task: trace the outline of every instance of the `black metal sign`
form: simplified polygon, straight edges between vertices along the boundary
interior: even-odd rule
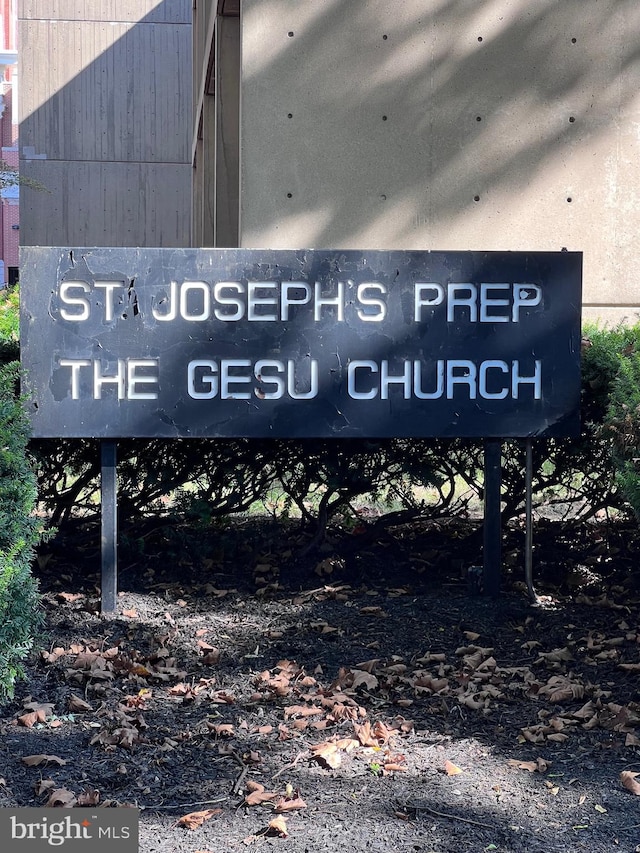
[[[21,344],[25,390],[35,437],[456,437],[569,436],[579,431],[581,253],[196,249],[72,248],[26,247],[21,250]]]

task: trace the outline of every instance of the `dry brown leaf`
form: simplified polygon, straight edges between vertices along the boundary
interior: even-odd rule
[[[354,677],[352,687],[355,688],[362,686],[369,690],[373,690],[378,686],[379,682],[377,677],[371,673],[363,670],[352,670]]]
[[[622,771],[619,778],[621,785],[627,790],[636,796],[640,796],[640,783],[635,779],[640,773],[632,771]]]
[[[356,736],[363,747],[376,747],[380,745],[378,739],[374,734],[369,721],[365,721],[362,725],[355,722],[353,724]]]
[[[339,767],[341,763],[341,758],[336,742],[325,742],[310,747],[312,758],[321,763],[326,765],[332,769]]]
[[[363,670],[370,673],[374,671],[379,665],[381,661],[380,659],[372,659],[357,664],[356,667],[357,670]]]
[[[208,724],[207,725],[210,730],[214,732],[216,736],[221,737],[233,737],[235,734],[235,730],[232,724]]]
[[[245,796],[245,804],[249,806],[259,805],[275,800],[279,795],[275,792],[268,792],[263,790],[261,791],[255,791],[250,793]]]
[[[219,808],[192,812],[183,816],[176,821],[176,826],[183,826],[188,829],[193,830],[201,826],[204,822],[217,815],[221,814],[223,810]]]
[[[507,763],[510,766],[530,772],[536,772],[538,768],[537,762],[533,761],[521,761],[514,759],[509,759]]]
[[[445,771],[448,776],[458,775],[464,771],[458,766],[449,760],[446,760],[444,767]]]
[[[80,697],[73,694],[69,697],[67,706],[70,713],[84,713],[94,711],[91,705]]]
[[[38,723],[45,723],[47,715],[44,710],[36,710],[20,716],[17,720],[18,724],[27,727],[32,727]]]
[[[293,705],[294,706],[289,706],[284,709],[284,715],[285,719],[292,717],[303,717],[312,716],[324,713],[322,708],[309,706]]]
[[[250,792],[263,792],[265,789],[264,785],[252,779],[248,779],[245,785],[246,790]]]
[[[28,766],[39,766],[43,764],[56,764],[60,766],[65,766],[67,761],[55,755],[39,754],[26,756],[21,759],[23,763]]]
[[[279,837],[283,838],[287,838],[289,834],[287,828],[286,817],[279,815],[269,822],[268,827],[268,834],[275,834]]]
[[[86,789],[80,793],[77,799],[77,803],[79,807],[92,807],[97,806],[100,800],[100,792],[96,789]]]
[[[291,798],[282,797],[277,800],[274,809],[275,813],[280,813],[293,810],[307,808],[306,802],[298,796],[299,797]]]
[[[46,807],[61,808],[72,808],[76,805],[77,801],[74,793],[68,790],[68,789],[55,789],[50,795],[49,799],[46,804]]]

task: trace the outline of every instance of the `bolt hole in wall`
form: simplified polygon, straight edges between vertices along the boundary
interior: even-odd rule
[[[480,201],[480,196],[478,195],[474,195],[473,199],[476,203]]]

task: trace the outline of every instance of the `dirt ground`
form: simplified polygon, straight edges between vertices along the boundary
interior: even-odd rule
[[[503,593],[495,600],[477,594],[466,573],[479,558],[478,526],[468,522],[416,522],[369,538],[364,531],[332,534],[320,553],[299,559],[303,539],[294,527],[243,520],[216,531],[154,530],[121,545],[119,613],[105,618],[99,612],[99,554],[91,540],[57,538],[41,554],[38,571],[44,593],[44,626],[14,701],[0,710],[0,806],[134,806],[140,809],[140,849],[146,853],[221,853],[244,850],[323,851],[523,852],[640,851],[640,595],[637,571],[640,537],[631,525],[538,523],[534,559],[538,603],[530,602],[522,580],[522,531],[513,529],[505,538]]]

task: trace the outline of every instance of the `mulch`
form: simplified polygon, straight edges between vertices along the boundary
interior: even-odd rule
[[[640,796],[632,789],[640,764],[640,597],[635,570],[640,537],[630,524],[539,522],[534,563],[538,602],[530,602],[522,578],[522,531],[517,525],[505,535],[503,592],[496,600],[475,594],[466,570],[479,560],[477,525],[470,521],[415,522],[357,542],[358,532],[333,531],[319,553],[300,559],[302,535],[291,525],[245,519],[210,532],[159,528],[122,545],[118,613],[107,618],[99,613],[99,554],[60,535],[40,556],[38,572],[43,590],[44,625],[14,700],[0,710],[0,806],[132,806],[140,809],[140,850],[182,853],[277,849],[285,851],[506,851],[640,851]]]

